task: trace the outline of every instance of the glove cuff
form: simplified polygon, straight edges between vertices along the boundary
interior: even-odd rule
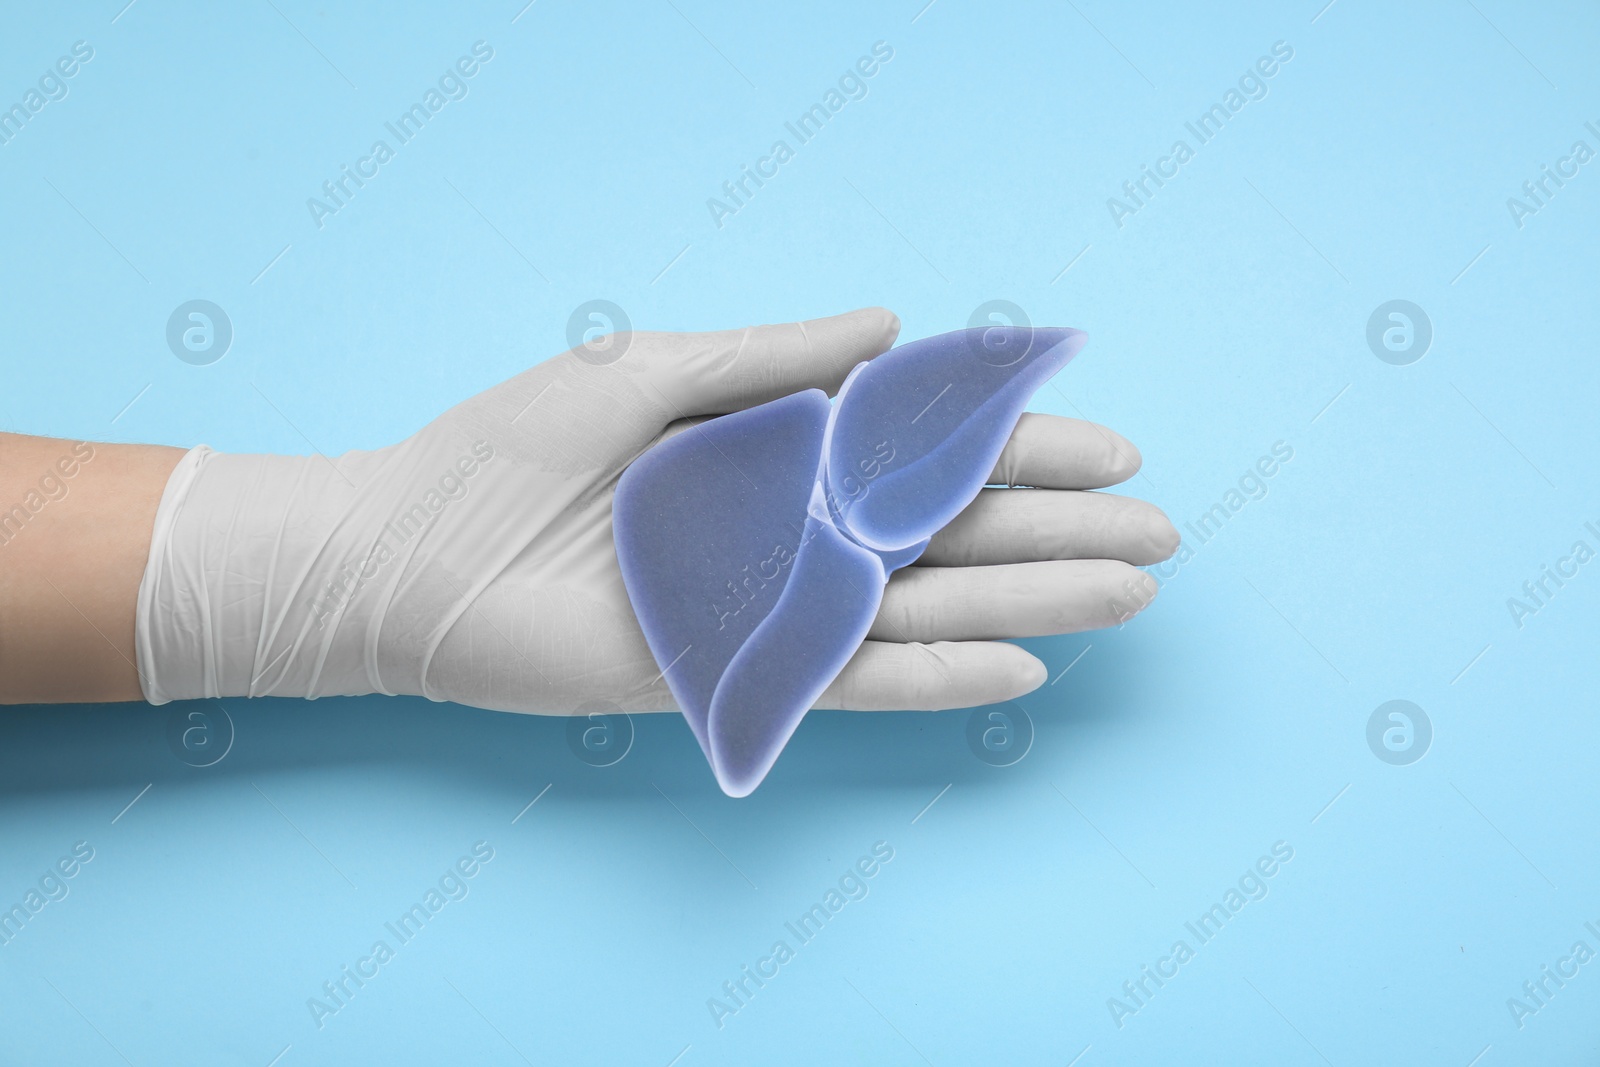
[[[186,454],[172,473],[158,506],[148,560],[140,585],[135,622],[137,665],[145,698],[155,705],[173,700],[257,696],[311,697],[388,692],[379,678],[375,639],[384,617],[386,579],[398,577],[400,565],[377,566],[371,543],[362,544],[364,497],[350,477],[381,482],[381,464],[363,464],[374,452],[328,460],[318,456],[222,454],[202,445]]]
[[[171,554],[173,528],[201,466],[215,452],[203,443],[186,452],[169,476],[155,515],[149,555],[137,594],[135,636],[136,667],[145,701],[159,706],[172,700],[203,696],[216,696],[214,671],[210,679],[190,677],[194,672],[178,666],[170,649],[172,629],[151,626],[159,602],[173,598],[175,573],[181,565]]]

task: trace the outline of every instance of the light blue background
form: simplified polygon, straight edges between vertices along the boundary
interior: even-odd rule
[[[1280,440],[1295,452],[1267,487],[1167,580],[1153,609],[1121,630],[1031,642],[1059,680],[1022,701],[1038,736],[1020,764],[994,769],[967,749],[967,714],[814,714],[750,800],[723,798],[678,717],[638,717],[633,751],[603,770],[574,758],[563,723],[401,699],[228,702],[238,736],[222,763],[195,770],[167,748],[168,708],[19,708],[0,715],[0,902],[8,906],[79,839],[96,857],[0,954],[0,1062],[33,1064],[674,1063],[1593,1063],[1600,1048],[1600,962],[1589,964],[1519,1030],[1505,1003],[1600,921],[1595,698],[1600,563],[1590,563],[1519,629],[1505,603],[1600,521],[1594,460],[1600,161],[1592,162],[1519,230],[1505,203],[1600,121],[1594,7],[1474,1],[1118,5],[1099,0],[1006,9],[958,0],[816,5],[488,3],[337,10],[297,1],[10,6],[0,36],[0,100],[9,105],[80,38],[95,57],[0,153],[2,425],[55,436],[329,454],[396,441],[451,404],[567,347],[567,316],[588,298],[616,300],[640,328],[705,330],[888,305],[911,338],[960,327],[983,300],[1010,299],[1039,321],[1086,328],[1090,346],[1033,406],[1111,424],[1142,447],[1146,469],[1130,486],[1185,528]],[[480,38],[496,55],[426,129],[319,231],[304,204]],[[479,839],[496,858],[320,1030],[305,1005]],[[881,39],[895,58],[735,216],[714,227],[705,203]],[[720,1031],[705,1006],[879,840],[895,859]],[[1121,1029],[1106,1005],[1278,840],[1295,859]],[[1120,230],[1105,201],[1156,159],[1277,40],[1295,57]],[[230,353],[211,367],[180,363],[163,341],[168,313],[191,297],[218,302],[237,331]],[[1420,363],[1391,367],[1366,347],[1367,316],[1395,297],[1423,306],[1436,335]],[[1417,702],[1436,731],[1425,759],[1392,767],[1367,748],[1367,717],[1390,698]]]

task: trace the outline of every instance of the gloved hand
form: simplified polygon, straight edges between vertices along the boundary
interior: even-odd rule
[[[570,714],[587,702],[605,699],[630,712],[675,709],[629,605],[611,538],[611,499],[619,473],[649,446],[702,420],[815,386],[833,394],[853,366],[890,348],[900,325],[885,309],[868,309],[826,319],[705,334],[620,334],[550,360],[458,405],[396,446],[336,457],[220,454],[201,445],[179,461],[162,496],[137,607],[136,648],[142,687],[149,702],[206,697],[407,694],[505,711]],[[894,575],[869,638],[818,702],[819,708],[932,710],[1001,702],[1032,690],[1046,680],[1045,665],[1021,648],[996,639],[1071,632],[1119,623],[1154,597],[1155,582],[1135,567],[1169,557],[1179,538],[1160,510],[1137,500],[1081,491],[1130,478],[1139,464],[1137,450],[1111,431],[1079,420],[1024,414],[998,464],[993,481],[1039,489],[988,489],[933,540],[919,563]]]

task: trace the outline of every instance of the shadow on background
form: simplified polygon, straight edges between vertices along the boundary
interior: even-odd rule
[[[631,715],[632,741],[620,759],[601,767],[585,761],[578,721],[568,717],[505,714],[409,697],[368,696],[307,701],[275,699],[176,702],[159,708],[143,704],[28,706],[0,710],[0,798],[12,800],[125,786],[223,784],[289,772],[340,771],[356,778],[402,776],[415,782],[418,790],[459,789],[518,797],[556,783],[567,799],[604,803],[670,788],[676,796],[722,799],[687,726],[677,713]],[[1052,683],[1007,708],[1021,707],[1034,730],[1026,755],[1007,767],[980,761],[968,737],[974,708],[936,713],[818,711],[808,715],[767,781],[746,804],[774,817],[808,795],[925,789],[932,793],[953,783],[994,789],[1012,780],[1071,775],[1083,738],[1139,727],[1145,713],[1138,661],[1145,654],[1119,633],[1095,636],[1094,661],[1060,674],[1087,645],[1082,635],[1025,642],[1052,667]]]

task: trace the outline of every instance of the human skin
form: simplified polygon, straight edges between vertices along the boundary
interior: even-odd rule
[[[1160,562],[1176,550],[1178,535],[1161,511],[1143,501],[1092,491],[1131,478],[1141,462],[1137,449],[1111,430],[1079,420],[1030,413],[1019,422],[991,480],[1001,486],[1022,483],[1044,488],[990,488],[934,537],[921,560],[892,577],[870,637],[818,706],[860,709],[963,707],[1017,697],[1045,682],[1044,664],[1005,639],[1085,630],[1124,622],[1126,606],[1141,609],[1155,596],[1155,582],[1136,567]],[[60,464],[92,446],[64,440],[0,433],[0,704],[142,700],[134,650],[135,604],[147,561],[156,506],[183,450],[157,446],[93,444],[91,459],[76,461],[71,477],[60,477]],[[850,365],[890,346],[899,323],[887,312],[869,310],[805,325],[824,352],[828,330],[866,330],[874,340],[858,358],[845,350],[822,372],[794,368],[792,387],[834,387]]]
[[[155,512],[167,478],[183,453],[181,449],[152,445],[92,444],[88,460],[81,442],[0,432],[0,704],[141,701],[134,649],[135,603],[148,552]],[[26,504],[31,494],[44,505],[31,514]],[[62,463],[75,471],[70,477],[62,474]]]

